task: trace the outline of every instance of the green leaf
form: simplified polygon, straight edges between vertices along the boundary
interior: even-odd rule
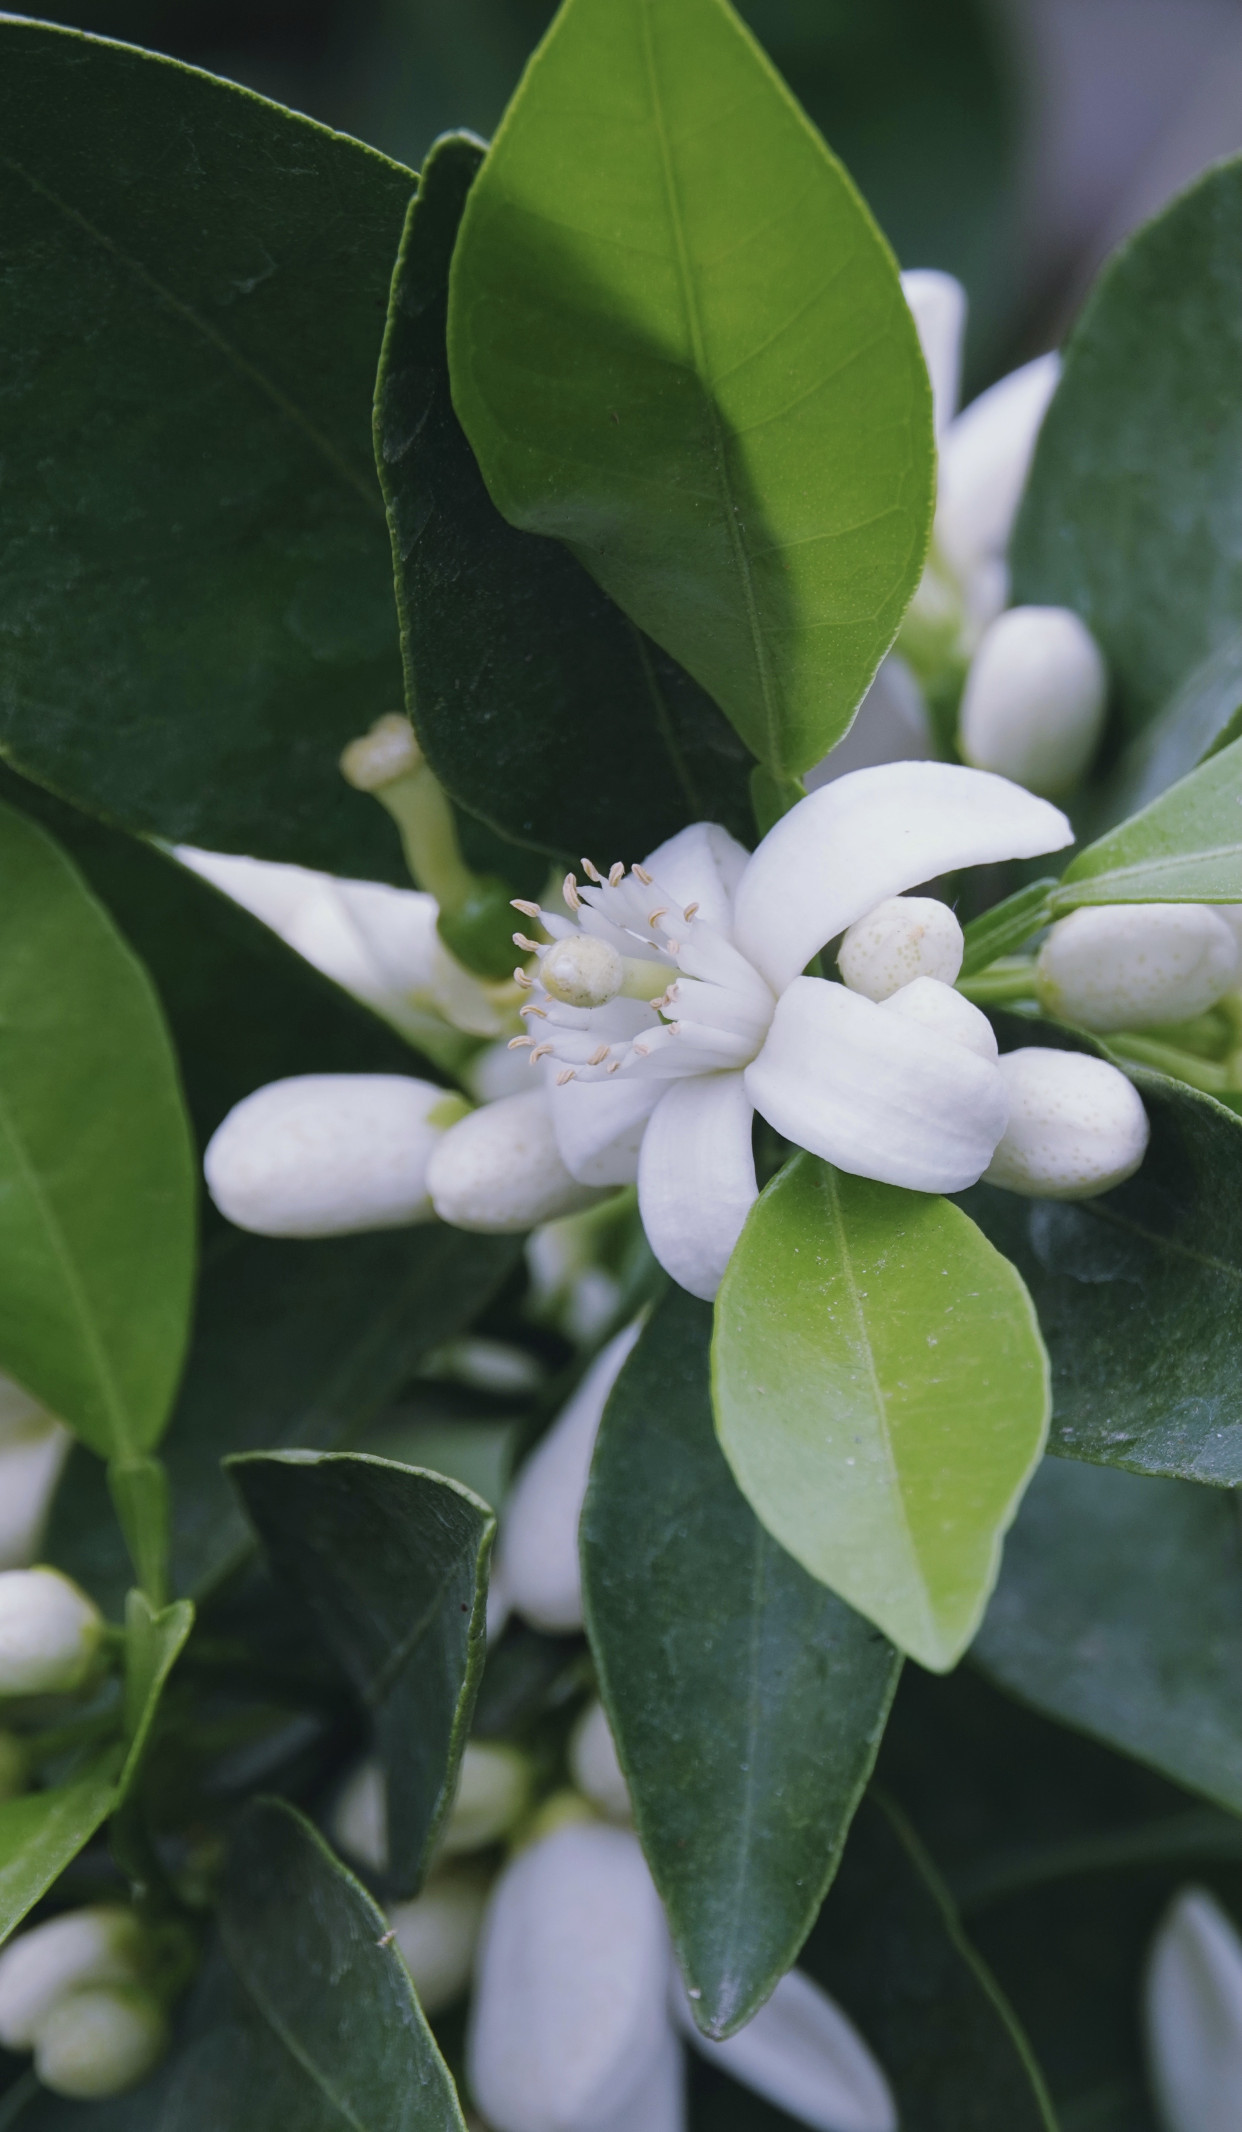
[[[1062,382],[1043,426],[1013,550],[1015,600],[1067,605],[1081,613],[1101,644],[1115,682],[1125,728],[1136,734],[1237,636],[1242,555],[1242,159],[1215,166],[1113,255],[1068,345]],[[1185,700],[1186,748],[1165,753],[1164,778],[1188,769],[1210,740],[1192,692]],[[1219,699],[1221,722],[1237,706],[1227,687]]]
[[[1050,892],[1057,886],[1055,880],[1048,876],[1016,891],[1001,902],[968,922],[964,929],[964,952],[959,978],[968,979],[985,970],[993,961],[1018,949],[1048,922]]]
[[[1152,1765],[1179,1783],[1242,1811],[1242,1546],[1234,1503],[1213,1489],[1050,1459],[1039,1473],[1008,1542],[1004,1571],[972,1653],[990,1676],[1034,1707]]]
[[[376,453],[389,514],[406,669],[407,703],[434,771],[452,796],[510,835],[553,851],[645,854],[691,819],[719,820],[744,839],[750,836],[747,753],[709,697],[620,611],[564,547],[511,527],[493,505],[451,404],[445,340],[450,262],[462,209],[484,153],[482,144],[458,134],[438,143],[423,172],[396,269],[376,396]]]
[[[1146,902],[1242,902],[1242,739],[1215,754],[1139,813],[1076,855],[1050,898],[1055,916],[1080,905]]]
[[[401,881],[397,834],[374,803],[346,787],[335,766],[341,747],[399,699],[400,671],[384,514],[371,455],[368,416],[388,279],[414,177],[370,150],[233,86],[172,62],[69,31],[7,19],[0,27],[0,119],[5,145],[0,194],[6,300],[0,337],[5,373],[0,747],[22,771],[105,816],[166,837]]]
[[[454,402],[497,505],[517,527],[562,538],[610,594],[716,698],[752,750],[775,772],[805,771],[844,733],[922,571],[934,486],[929,387],[891,256],[852,186],[724,0],[567,0],[513,101],[467,203],[451,279],[449,346]]]
[[[763,1522],[807,1569],[874,1622],[902,1649],[937,1671],[950,1667],[971,1639],[997,1574],[1002,1538],[1044,1445],[1048,1408],[1047,1363],[1031,1302],[1018,1274],[959,1210],[941,1199],[851,1177],[801,1154],[769,1184],[747,1222],[718,1298],[713,1363],[717,1429],[735,1478]]]
[[[1153,1135],[1142,1168],[1128,1183],[1096,1199],[1073,1203],[1031,1200],[982,1184],[961,1197],[965,1209],[1023,1276],[1035,1304],[1051,1363],[1053,1407],[1049,1449],[1065,1456],[1224,1487],[1242,1487],[1242,1423],[1237,1402],[1242,1372],[1242,1119],[1214,1099],[1162,1075],[1127,1067],[1144,1100]],[[1106,1048],[1049,1025],[995,1014],[1003,1051],[1039,1043],[1107,1056]]]
[[[165,2132],[266,2132],[283,2124],[300,2132],[466,2132],[453,2084],[419,2007],[401,1956],[388,1937],[386,1917],[298,1813],[274,1799],[251,1806],[234,1841],[221,1912],[221,1936],[229,1967],[216,1961],[204,1981],[190,2044],[179,2061],[159,2124]]]
[[[709,1377],[712,1308],[674,1288],[660,1305],[619,1377],[600,1431],[581,1528],[586,1624],[641,1837],[664,1901],[697,2022],[706,2034],[721,2038],[744,2024],[797,1956],[841,1855],[847,1829],[873,1763],[901,1664],[889,1643],[795,1562],[762,1526],[736,1487],[713,1433]]]
[[[79,1777],[57,1788],[30,1792],[0,1803],[0,1941],[9,1935],[96,1832],[113,1807],[121,1749],[112,1746],[99,1754]]]
[[[0,812],[0,1363],[102,1457],[130,1458],[157,1443],[167,1420],[185,1355],[194,1265],[195,1162],[171,1044],[148,977],[63,854],[43,831],[5,807]]]
[[[124,1723],[128,1752],[118,1785],[118,1802],[126,1796],[138,1771],[164,1687],[194,1625],[195,1611],[191,1602],[183,1599],[156,1611],[142,1592],[134,1590],[127,1596],[124,1693]]]
[[[390,1879],[401,1892],[414,1892],[452,1798],[484,1659],[487,1571],[496,1520],[487,1505],[462,1486],[436,1475],[367,1455],[290,1453],[232,1458],[228,1465],[277,1575],[310,1611],[372,1715],[385,1778]]]

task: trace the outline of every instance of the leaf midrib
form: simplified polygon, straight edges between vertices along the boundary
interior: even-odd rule
[[[333,2086],[277,2012],[246,1961],[244,1946],[240,1936],[230,1931],[225,1921],[223,1930],[231,1966],[245,1987],[262,2018],[278,2041],[346,2124],[358,2132],[377,2132],[377,2128],[356,2115],[349,2103]]]

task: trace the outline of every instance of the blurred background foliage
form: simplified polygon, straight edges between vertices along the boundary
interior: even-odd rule
[[[970,291],[972,309],[967,392],[1061,336],[1100,261],[1116,242],[1215,157],[1242,146],[1242,0],[739,0],[741,11],[864,192],[905,266],[939,266],[960,275]],[[64,0],[23,12],[160,50],[234,79],[361,138],[416,168],[437,133],[462,125],[490,135],[530,51],[554,12],[554,0]]]

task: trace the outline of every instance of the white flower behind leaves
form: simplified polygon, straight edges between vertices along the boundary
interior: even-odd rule
[[[643,1223],[656,1256],[682,1287],[711,1299],[756,1194],[750,1130],[755,1109],[782,1135],[848,1172],[931,1193],[960,1191],[983,1174],[1004,1131],[1009,1108],[987,1020],[951,989],[940,935],[926,973],[916,951],[906,958],[911,980],[882,1000],[802,972],[821,948],[890,899],[949,870],[1059,850],[1073,839],[1060,811],[994,775],[942,763],[908,762],[857,771],[807,796],[776,824],[751,857],[718,825],[694,824],[657,849],[642,865],[565,883],[571,918],[518,904],[552,936],[548,947],[514,937],[540,960],[523,1011],[532,1034],[518,1040],[547,1076],[557,1139],[566,1169],[586,1184],[638,1183]],[[945,1013],[928,1012],[928,986],[943,989]],[[922,987],[914,1012],[906,1011],[910,982]]]

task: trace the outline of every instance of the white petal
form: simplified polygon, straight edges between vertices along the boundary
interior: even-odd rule
[[[640,2132],[634,2110],[660,2061],[668,2062],[670,1951],[661,1907],[636,1838],[621,1829],[579,1824],[563,1827],[519,1854],[498,1880],[485,1919],[467,2049],[470,2083],[480,2108],[497,2132],[623,2132]]]
[[[647,1122],[662,1093],[659,1082],[615,1078],[609,1081],[573,1081],[559,1086],[551,1075],[547,1095],[560,1156],[569,1172],[584,1185],[631,1185],[638,1176],[639,1150]]]
[[[302,898],[281,931],[286,944],[321,972],[365,1003],[380,1011],[393,988],[359,932],[342,900],[338,882],[323,876]]]
[[[1146,1987],[1146,2024],[1152,2078],[1166,2132],[1236,2132],[1242,2100],[1242,1939],[1218,1903],[1202,1889],[1187,1888],[1176,1898],[1156,1937]]]
[[[59,1477],[73,1439],[69,1431],[58,1421],[38,1410],[19,1432],[8,1428],[0,1439],[0,1570],[28,1567],[40,1551],[47,1516]]]
[[[920,977],[900,988],[880,1003],[888,1010],[906,1017],[968,1048],[984,1059],[995,1061],[998,1055],[996,1035],[986,1014],[950,985],[930,977]]]
[[[802,1971],[792,1970],[781,1979],[769,2000],[743,2029],[721,2044],[705,2038],[696,2027],[682,1987],[675,1982],[672,2001],[674,2015],[686,2038],[703,2057],[817,2132],[897,2132],[897,2111],[885,2075],[857,2030],[829,1995]]]
[[[534,1626],[550,1633],[564,1633],[582,1627],[582,1609],[578,1528],[597,1432],[609,1394],[641,1328],[637,1320],[614,1338],[596,1358],[561,1414],[521,1469],[502,1518],[496,1550],[497,1573],[509,1602]]]
[[[686,2122],[685,2077],[685,2058],[671,2019],[666,2024],[659,2048],[639,2089],[622,2101],[617,2110],[598,2120],[594,2118],[584,2132],[682,2132]]]
[[[187,846],[174,847],[175,858],[277,933],[281,935],[303,901],[329,877],[295,865],[260,860],[246,856],[216,853]]]
[[[713,1299],[757,1192],[751,1141],[752,1108],[740,1072],[704,1075],[669,1086],[647,1128],[639,1164],[639,1206],[649,1244],[661,1265],[681,1286],[705,1300]]]
[[[444,1133],[426,1165],[427,1190],[436,1211],[445,1222],[479,1233],[519,1233],[541,1222],[587,1208],[599,1195],[573,1178],[560,1158],[544,1088],[537,1086],[526,1093],[505,1097],[467,1116]]]
[[[962,345],[966,320],[967,298],[962,284],[953,276],[937,270],[908,270],[900,276],[903,294],[913,315],[932,388],[935,432],[938,438],[956,413],[959,393]]]
[[[570,1739],[568,1760],[572,1778],[579,1791],[607,1818],[625,1824],[632,1823],[632,1806],[628,1786],[619,1761],[607,1714],[601,1701],[597,1698],[590,1703],[575,1727]]]
[[[1060,358],[1048,353],[1009,374],[976,399],[949,427],[941,441],[935,539],[952,566],[965,578],[986,559],[1004,556],[1041,425],[1060,374]]]
[[[1073,841],[1073,831],[1061,811],[995,775],[941,762],[907,761],[856,771],[809,794],[773,827],[748,864],[735,898],[734,940],[779,995],[821,947],[885,899],[925,883],[946,871],[1061,849]]]
[[[784,992],[763,1050],[744,1075],[748,1094],[761,1114],[785,1137],[850,1173],[925,1192],[954,1192],[978,1181],[1005,1129],[1008,1105],[999,1066],[940,1033],[834,983],[800,977]]]
[[[443,1137],[432,1116],[447,1100],[444,1088],[404,1075],[304,1075],[270,1083],[236,1104],[213,1136],[204,1155],[204,1174],[215,1205],[235,1225],[259,1234],[310,1238],[403,1226],[431,1219],[428,1179],[430,1159]]]
[[[457,1867],[435,1874],[418,1898],[394,1906],[389,1912],[389,1922],[425,2013],[432,2015],[453,2002],[468,1985],[483,1918],[486,1896],[486,1876],[472,1869]]]
[[[727,933],[730,927],[733,897],[749,856],[742,845],[717,823],[696,823],[676,834],[643,859],[644,870],[684,908],[698,902],[700,918]]]

